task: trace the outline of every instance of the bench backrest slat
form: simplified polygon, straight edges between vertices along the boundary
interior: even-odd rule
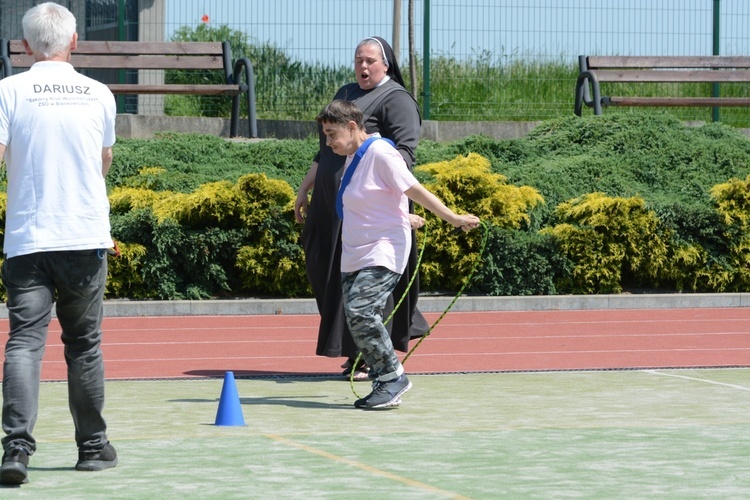
[[[190,69],[201,70],[205,69],[218,70],[224,69],[221,57],[208,56],[204,57],[162,56],[112,56],[106,57],[74,54],[71,58],[71,64],[78,69]],[[10,57],[11,63],[14,68],[28,68],[35,62],[32,57],[15,55]]]
[[[601,82],[613,82],[630,83],[634,82],[647,83],[712,83],[716,82],[731,83],[745,83],[750,82],[750,71],[740,70],[736,71],[728,70],[715,70],[711,71],[701,70],[686,70],[682,71],[666,70],[651,71],[647,70],[601,70],[596,72],[597,79]]]
[[[601,82],[610,82],[631,83],[635,82],[646,83],[713,83],[717,82],[728,83],[745,83],[750,82],[750,71],[739,70],[741,71],[721,70],[710,71],[702,70],[662,70],[658,71],[640,70],[608,70],[610,71],[597,72],[596,77]]]
[[[174,95],[219,95],[234,96],[243,92],[242,88],[236,85],[230,85],[226,84],[220,85],[207,85],[175,84],[169,86],[169,94]],[[110,91],[114,94],[164,94],[165,86],[161,85],[133,84],[108,84]]]
[[[223,59],[222,44],[214,42],[191,42],[187,43],[155,42],[119,42],[97,41],[81,41],[71,56],[71,63],[74,67],[84,69],[209,69],[223,69]],[[26,55],[20,40],[12,40],[9,45],[9,55],[13,67],[28,68],[34,63],[33,57]]]
[[[141,55],[222,55],[222,44],[218,42],[152,42],[130,41],[79,41],[75,53],[84,54]],[[10,54],[26,54],[20,40],[10,40],[9,49]]]
[[[669,56],[665,57],[643,56],[588,56],[588,68],[594,70],[598,69],[633,68],[684,69],[695,69],[750,68],[750,57],[738,56]]]

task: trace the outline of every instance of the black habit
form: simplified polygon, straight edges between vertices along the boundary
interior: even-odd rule
[[[353,357],[357,355],[357,349],[346,324],[340,279],[341,223],[335,212],[335,200],[346,157],[337,155],[326,145],[326,138],[320,129],[320,150],[315,159],[318,164],[313,191],[302,235],[302,241],[306,257],[306,268],[321,318],[316,354],[331,357]],[[363,112],[366,131],[393,140],[410,170],[415,160],[415,150],[419,142],[421,121],[417,103],[401,84],[393,78],[372,90],[362,90],[357,83],[347,84],[338,91],[334,99],[345,99],[356,103]],[[391,321],[387,325],[395,350],[407,352],[409,339],[421,337],[430,327],[416,306],[419,290],[418,277]],[[389,316],[395,303],[401,298],[416,267],[418,250],[414,233],[412,233],[412,247],[407,267],[385,309],[385,318]]]

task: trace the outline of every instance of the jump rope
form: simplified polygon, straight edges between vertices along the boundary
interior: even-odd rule
[[[432,331],[449,312],[473,278],[478,265],[481,261],[484,254],[488,238],[488,227],[484,221],[479,221],[482,228],[482,238],[478,255],[470,271],[461,287],[448,306],[437,319],[419,339],[416,343],[407,353],[401,362],[403,366],[408,359],[424,340],[429,336]],[[386,325],[391,321],[394,315],[405,299],[418,273],[415,270],[402,295],[390,314],[382,324]],[[355,389],[354,379],[355,367],[359,364],[362,354],[360,351],[352,364],[349,381],[352,392],[358,398],[362,398]],[[416,265],[417,271],[421,263],[427,240],[428,233],[425,225],[423,240]],[[460,227],[453,230],[461,232]]]

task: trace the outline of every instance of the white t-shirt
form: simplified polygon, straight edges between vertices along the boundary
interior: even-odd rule
[[[52,61],[36,62],[30,70],[0,80],[0,143],[6,146],[5,158],[8,172],[7,202],[4,253],[9,257],[43,251],[75,250],[113,247],[110,234],[109,206],[102,168],[102,148],[115,144],[116,103],[113,95],[105,85],[78,73],[69,63]]]
[[[371,143],[355,170],[350,182],[343,192],[343,210],[341,272],[352,272],[368,267],[383,266],[394,272],[403,274],[411,247],[411,229],[408,217],[408,197],[403,193],[418,182],[408,168],[399,152],[384,140],[377,140]],[[346,159],[345,170],[349,168],[354,155]]]

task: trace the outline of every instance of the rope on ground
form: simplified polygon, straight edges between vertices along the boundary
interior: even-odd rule
[[[383,323],[386,326],[392,319],[396,312],[407,296],[410,289],[418,273],[419,272],[414,272],[407,286],[399,300],[395,305],[392,311]],[[353,393],[357,398],[361,398],[359,394],[355,391],[354,380],[355,368],[357,367],[362,356],[362,352],[358,352],[357,356],[351,367],[349,382]],[[426,246],[428,232],[425,224],[425,229],[422,243],[415,268],[418,270],[421,263]]]
[[[462,286],[451,302],[438,318],[422,336],[417,342],[409,351],[404,358],[401,363],[405,364],[408,359],[412,354],[447,314],[452,308],[463,293],[466,288],[473,278],[477,268],[484,254],[488,238],[488,228],[484,222],[480,222],[483,230],[483,235],[478,256]]]
[[[487,224],[481,220],[483,234],[479,252],[476,260],[463,284],[451,302],[438,318],[420,338],[417,342],[408,352],[401,362],[403,366],[408,359],[453,307],[473,278],[477,268],[483,257],[487,243],[489,230]],[[406,288],[401,297],[386,320],[384,321],[384,325],[391,321],[395,313],[405,299],[418,273],[414,272]],[[358,364],[362,355],[360,351],[357,356],[351,368],[350,377],[350,385],[353,393],[358,399],[361,396],[355,391],[354,376],[355,368]],[[425,228],[423,240],[416,266],[416,270],[420,266],[426,245],[428,233]]]

